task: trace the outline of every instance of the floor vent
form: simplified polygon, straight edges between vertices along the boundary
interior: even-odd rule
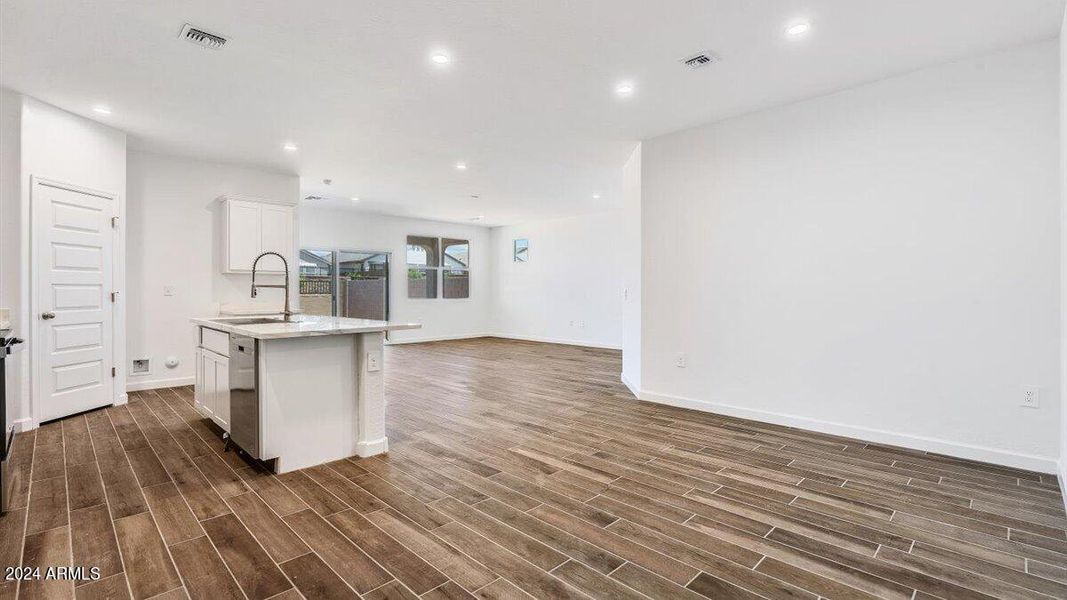
[[[221,49],[227,43],[227,39],[219,35],[210,33],[201,29],[194,27],[187,23],[182,28],[179,37],[191,43],[204,47],[212,49]]]

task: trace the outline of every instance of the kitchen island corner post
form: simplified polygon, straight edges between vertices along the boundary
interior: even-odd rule
[[[357,393],[357,427],[358,433],[356,452],[359,457],[368,457],[388,452],[388,441],[385,429],[385,407],[383,356],[383,332],[378,332],[355,334],[356,353]]]

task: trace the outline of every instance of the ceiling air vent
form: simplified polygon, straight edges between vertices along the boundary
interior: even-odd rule
[[[213,34],[193,26],[187,23],[182,28],[179,37],[191,43],[204,47],[212,49],[220,49],[227,43],[227,39],[219,35]]]
[[[702,52],[683,59],[681,62],[691,69],[696,69],[718,62],[719,58],[711,52]]]
[[[309,195],[305,197],[305,200],[310,201],[314,201],[325,200],[325,198],[321,196],[313,195]]]

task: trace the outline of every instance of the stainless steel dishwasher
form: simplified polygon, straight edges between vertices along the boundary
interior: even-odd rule
[[[229,375],[230,399],[230,431],[229,442],[238,447],[253,458],[259,459],[261,448],[260,411],[260,402],[258,386],[258,342],[255,338],[230,333]]]

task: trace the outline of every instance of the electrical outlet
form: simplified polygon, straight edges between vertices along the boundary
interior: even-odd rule
[[[579,322],[579,328],[584,329],[585,327],[585,322],[586,321],[582,320],[580,321]]]
[[[569,323],[569,326],[573,328],[575,325],[575,321],[571,320]]]
[[[676,357],[675,363],[676,367],[681,368],[686,368],[687,364],[687,357],[685,353],[679,353]]]
[[[1039,408],[1040,404],[1040,387],[1036,386],[1023,386],[1021,402],[1021,406],[1031,408]]]
[[[381,353],[376,351],[367,352],[366,370],[369,372],[376,372],[381,370]]]
[[[623,292],[623,300],[628,302],[629,298],[629,289],[624,287]]]

